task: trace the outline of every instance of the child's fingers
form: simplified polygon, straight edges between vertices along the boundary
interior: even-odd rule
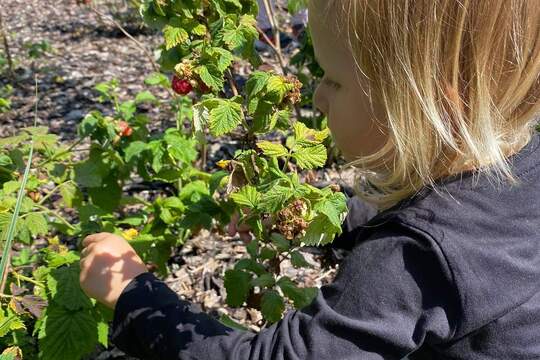
[[[82,243],[82,246],[85,247],[92,243],[102,240],[108,236],[112,235],[109,233],[101,232],[103,233],[98,233],[90,235],[85,238]]]
[[[81,252],[81,260],[85,258],[92,251],[96,244],[95,241],[94,243],[90,243],[89,245],[84,247]]]

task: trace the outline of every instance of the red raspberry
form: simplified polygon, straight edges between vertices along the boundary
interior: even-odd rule
[[[174,75],[172,81],[172,89],[177,93],[181,95],[186,95],[190,93],[193,89],[193,87],[190,82],[186,79],[180,79],[178,76]]]
[[[124,137],[128,137],[132,135],[133,131],[133,130],[126,121],[119,121],[118,125],[120,130],[120,136]]]

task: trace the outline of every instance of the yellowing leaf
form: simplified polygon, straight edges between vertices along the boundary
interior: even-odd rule
[[[129,241],[134,239],[134,238],[138,236],[139,232],[135,229],[133,227],[122,232],[122,236],[127,240]]]
[[[221,168],[224,169],[228,168],[229,165],[231,161],[229,160],[221,160],[217,162],[216,165]]]
[[[283,145],[266,141],[261,141],[257,143],[257,146],[262,150],[265,155],[270,156],[277,156],[275,157],[286,156],[288,153],[288,151]]]

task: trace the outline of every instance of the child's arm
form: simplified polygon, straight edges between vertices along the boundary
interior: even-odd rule
[[[257,359],[261,360],[296,359],[399,359],[416,350],[424,343],[439,343],[451,339],[456,330],[461,312],[459,296],[444,255],[432,239],[414,233],[398,224],[387,223],[385,228],[357,244],[351,253],[342,263],[334,283],[322,287],[313,303],[301,310],[287,312],[282,320],[257,334],[230,329],[200,310],[197,306],[181,299],[162,282],[149,273],[140,273],[124,288],[116,304],[113,326],[112,341],[128,354],[144,359]],[[123,239],[115,237],[116,241],[126,243]],[[100,281],[98,274],[95,279],[85,281]]]

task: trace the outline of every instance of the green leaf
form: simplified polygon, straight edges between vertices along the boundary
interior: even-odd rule
[[[231,319],[228,315],[224,314],[223,313],[219,319],[219,320],[221,323],[231,328],[236,329],[243,331],[249,331],[249,328],[245,327]]]
[[[327,216],[323,214],[319,214],[311,221],[305,235],[302,239],[302,242],[309,246],[318,246],[327,244],[331,242],[334,238],[336,233],[340,233],[342,227],[337,227],[331,223]]]
[[[267,247],[265,247],[261,249],[260,254],[260,259],[263,260],[269,260],[274,258],[277,256],[277,252],[274,250]]]
[[[8,181],[4,183],[3,186],[4,195],[8,195],[15,192],[19,189],[21,184],[20,183],[19,181]]]
[[[81,288],[79,280],[80,268],[74,264],[70,266],[64,266],[52,270],[47,277],[47,285],[49,289],[51,301],[53,301],[69,310],[89,309],[94,306],[88,297]]]
[[[169,85],[169,79],[164,74],[160,73],[154,72],[144,80],[145,84],[153,86],[156,85],[160,85],[164,87],[168,87]]]
[[[242,111],[241,104],[230,100],[222,100],[218,106],[210,111],[209,122],[210,120],[209,128],[213,136],[220,136],[226,134],[235,129],[241,123],[244,116]]]
[[[13,346],[13,347],[6,348],[0,355],[0,360],[15,360],[22,359],[22,353],[21,349],[17,346]],[[1,107],[1,103],[0,101],[0,105]],[[0,100],[2,100],[1,97]]]
[[[303,255],[298,251],[294,251],[290,253],[291,259],[291,263],[295,268],[306,267],[312,267],[312,265],[306,261]]]
[[[327,151],[324,145],[320,144],[319,145],[308,147],[296,147],[292,156],[296,161],[298,166],[302,169],[312,169],[324,166],[327,160]]]
[[[259,71],[254,71],[250,76],[250,77],[246,83],[245,88],[246,86],[246,92],[249,98],[252,98],[256,96],[264,90],[269,79],[271,75],[270,73]]]
[[[71,264],[79,260],[80,258],[75,252],[71,251],[64,253],[59,253],[52,251],[48,249],[41,250],[45,253],[45,260],[50,268],[57,268],[61,266]]]
[[[136,97],[135,99],[135,103],[137,104],[146,103],[153,103],[157,101],[156,97],[151,93],[149,91],[145,90],[146,91],[139,92]]]
[[[265,99],[269,100],[277,104],[281,103],[284,97],[289,91],[293,89],[293,86],[287,82],[287,81],[283,76],[277,75],[272,75],[268,80],[266,86],[267,90],[267,94],[265,95]]]
[[[251,259],[242,259],[236,263],[234,267],[235,270],[248,270],[260,276],[260,275],[267,273],[265,267],[261,264]]]
[[[90,309],[76,310],[69,310],[61,306],[49,305],[40,327],[38,335],[40,354],[40,359],[47,360],[70,359],[80,359],[85,355],[93,351],[98,343],[98,326],[96,321],[92,314]]]
[[[284,276],[278,280],[277,284],[281,289],[286,297],[292,300],[294,305],[296,309],[300,309],[310,304],[314,299],[318,293],[318,289],[314,287],[302,288],[297,287],[288,277]]]
[[[117,180],[117,176],[115,174],[111,174],[103,180],[100,187],[93,187],[88,189],[88,192],[93,203],[98,206],[102,209],[108,212],[114,211],[119,205],[121,199],[122,193],[122,189]]]
[[[179,27],[175,27],[168,25],[163,29],[166,49],[169,50],[173,48],[178,45],[186,43],[189,39],[189,35],[185,29]]]
[[[141,141],[135,141],[131,143],[130,143],[125,150],[125,161],[129,163],[130,162],[135,158],[137,158],[141,153],[147,149],[147,144]]]
[[[346,199],[344,194],[340,192],[336,192],[331,195],[326,199],[319,202],[315,204],[314,209],[316,211],[325,214],[333,225],[336,227],[341,227],[343,221],[347,213]]]
[[[287,187],[277,184],[267,191],[263,192],[262,197],[260,201],[260,207],[269,212],[276,212],[280,210],[283,206],[290,198],[293,194],[291,188]]]
[[[141,235],[130,241],[130,245],[134,248],[138,255],[142,258],[144,262],[153,262],[158,268],[158,273],[165,275],[167,274],[167,269],[166,264],[171,254],[171,246],[161,238],[148,234]]]
[[[285,252],[289,250],[291,245],[290,241],[288,240],[282,235],[278,233],[272,233],[271,236],[271,242],[277,247],[278,251],[283,252]]]
[[[0,306],[0,338],[6,335],[11,331],[21,329],[25,329],[25,324],[14,311],[7,307],[5,312]]]
[[[247,185],[242,188],[236,193],[231,194],[230,196],[238,205],[242,205],[246,206],[250,208],[256,208],[259,202],[261,195],[256,189],[256,188],[250,185]]]
[[[224,81],[223,74],[214,64],[210,64],[206,66],[203,65],[196,67],[194,71],[198,74],[203,82],[209,87],[213,90],[218,91],[222,90]]]
[[[273,143],[269,141],[261,141],[257,143],[257,146],[262,150],[265,155],[270,156],[275,156],[280,157],[285,156],[288,154],[288,150],[282,145],[277,143]]]
[[[264,273],[251,281],[251,285],[254,287],[256,286],[260,288],[269,287],[273,286],[275,284],[275,280],[273,275],[269,273]]]
[[[26,225],[30,232],[32,236],[45,235],[48,233],[48,224],[46,218],[40,213],[30,213],[26,216],[25,221]]]
[[[261,299],[261,310],[262,314],[266,320],[272,323],[279,321],[285,308],[284,300],[278,292],[274,290],[266,290]]]
[[[79,189],[74,183],[70,182],[65,182],[60,187],[60,193],[62,197],[64,203],[66,207],[71,208],[81,205],[83,197],[83,195]]]
[[[244,271],[240,270],[227,270],[225,273],[224,284],[227,294],[226,302],[229,306],[234,307],[240,307],[246,301],[249,291],[251,287],[250,283],[252,275]]]
[[[330,133],[328,127],[320,131],[308,128],[304,123],[297,121],[294,125],[295,140],[297,144],[303,147],[307,147],[315,145],[320,144],[328,137]]]
[[[102,183],[102,179],[105,174],[106,169],[101,162],[101,159],[95,157],[91,157],[85,161],[81,163],[77,163],[74,167],[75,181],[82,186],[89,187],[99,187]]]

